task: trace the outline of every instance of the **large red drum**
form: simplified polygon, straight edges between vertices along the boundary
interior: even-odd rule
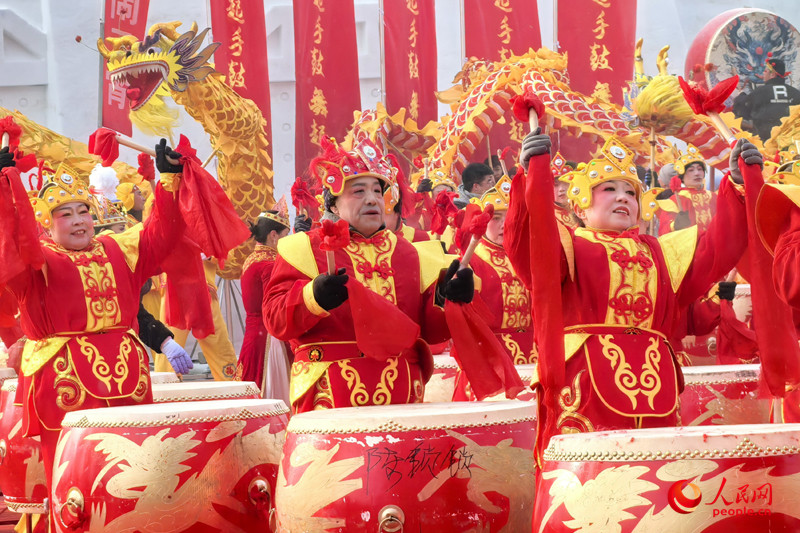
[[[192,381],[177,383],[154,384],[152,388],[154,403],[222,400],[229,399],[260,399],[260,390],[255,383],[246,381]]]
[[[455,387],[456,374],[459,368],[455,359],[448,354],[442,355],[433,355],[433,362],[434,369],[431,377],[425,387],[424,398],[424,403],[450,402],[452,399]]]
[[[533,531],[553,533],[583,531],[630,533],[649,532],[736,533],[800,531],[800,505],[796,502],[800,488],[800,424],[784,424],[626,430],[553,436],[544,454],[544,465],[537,483]]]
[[[40,514],[45,513],[45,500],[47,496],[46,475],[41,456],[41,445],[39,437],[22,437],[22,407],[14,404],[18,384],[16,379],[5,379],[0,390],[0,452],[0,486],[8,509],[17,513]]]
[[[530,529],[534,490],[533,448],[535,437],[535,406],[526,402],[508,401],[487,403],[467,402],[378,406],[307,412],[295,415],[289,424],[276,495],[278,530],[285,532],[343,532],[352,533],[390,531],[453,533],[470,531],[515,532]]]
[[[288,410],[281,400],[225,400],[204,402],[155,404],[76,411],[65,415],[56,453],[52,489],[56,531],[63,532],[89,531],[166,533],[171,532],[241,532],[268,531],[279,459],[285,436]]]
[[[759,364],[746,365],[720,365],[689,367],[682,368],[686,388],[680,396],[680,418],[682,426],[726,424],[757,424],[770,422],[771,397],[759,387],[761,368]]]
[[[179,383],[180,381],[176,373],[172,372],[150,372],[151,384],[172,383]]]

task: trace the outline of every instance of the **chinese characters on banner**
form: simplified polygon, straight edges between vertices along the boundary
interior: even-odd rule
[[[521,55],[531,49],[535,50],[541,47],[541,38],[537,2],[529,0],[463,0],[463,8],[466,56],[489,61],[500,61],[515,55]],[[495,123],[491,128],[489,145],[493,154],[509,146],[517,146],[527,132],[527,127],[512,117],[509,112],[505,124]],[[478,147],[473,157],[473,161],[483,160],[486,149],[486,143]]]
[[[149,0],[105,0],[104,19],[104,37],[118,37],[126,35],[134,35],[139,41],[144,37],[149,7]],[[105,60],[101,57],[103,65],[104,78],[102,88],[102,126],[112,129],[129,136],[132,132],[132,126],[128,116],[129,110],[125,89],[118,86],[112,88]]]
[[[271,117],[265,15],[263,0],[210,0],[213,40],[221,43],[214,56],[216,70],[225,75],[227,84],[238,94],[255,102],[265,119],[266,123],[265,131],[270,143],[268,149],[270,160],[272,155]]]
[[[303,175],[307,170],[310,160],[318,155],[320,138],[328,135],[341,141],[354,120],[353,112],[361,108],[354,9],[353,0],[294,0],[293,5],[295,37],[296,103],[295,162],[297,175]]]
[[[560,2],[558,13],[558,39],[561,52],[567,52],[569,59],[568,67],[572,88],[587,95],[594,95],[622,105],[622,89],[633,76],[633,67],[636,24],[636,0],[571,0],[567,2]]]
[[[434,0],[383,0],[383,12],[386,106],[391,115],[403,107],[407,109],[407,116],[415,120],[420,127],[429,121],[438,119],[438,107],[435,95],[437,79],[437,55],[435,25],[435,9]]]

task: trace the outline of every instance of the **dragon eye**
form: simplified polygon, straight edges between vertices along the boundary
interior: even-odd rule
[[[153,55],[159,53],[160,51],[161,50],[156,47],[150,47],[149,49],[148,47],[147,54],[149,55]]]
[[[126,57],[130,57],[132,53],[130,50],[127,50],[125,53]]]

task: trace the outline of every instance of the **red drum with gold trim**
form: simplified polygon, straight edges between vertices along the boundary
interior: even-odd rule
[[[285,435],[288,410],[281,400],[225,400],[217,401],[140,405],[70,412],[65,416],[55,456],[52,501],[56,531],[203,532],[241,532],[268,531],[278,464]]]
[[[737,319],[742,322],[749,325],[752,315],[752,307],[751,288],[750,284],[737,284],[735,290],[734,299],[732,303],[732,306]]]
[[[307,412],[295,415],[289,424],[276,495],[278,530],[285,532],[343,532],[351,533],[391,531],[452,533],[469,531],[512,532],[527,530],[530,526],[534,492],[533,448],[535,437],[535,406],[527,402],[508,401],[488,403],[464,402],[378,406]]]
[[[21,406],[15,406],[14,402],[18,384],[16,379],[5,379],[0,390],[0,409],[2,414],[0,420],[0,486],[8,509],[14,512],[40,514],[46,513],[44,501],[47,496],[46,475],[41,456],[41,446],[39,437],[22,437],[22,420],[23,410]]]
[[[17,375],[15,371],[11,368],[0,368],[0,387],[7,379],[16,379]]]
[[[153,397],[154,403],[177,402],[222,400],[229,399],[260,399],[260,390],[255,383],[246,381],[192,381],[178,383],[156,384],[152,386]]]
[[[524,390],[516,397],[516,400],[536,402],[536,393],[530,386],[531,383],[536,372],[537,364],[526,364],[524,365],[515,365],[515,367],[521,380],[526,386]],[[485,399],[487,401],[498,401],[507,399],[504,393],[499,394]]]
[[[544,466],[537,482],[533,532],[571,533],[577,530],[628,533],[669,533],[673,532],[716,533],[788,532],[800,531],[800,505],[796,502],[800,489],[800,424],[754,425],[626,430],[553,436],[544,454]]]
[[[455,384],[456,374],[459,368],[455,359],[448,355],[433,355],[433,362],[434,369],[431,377],[425,387],[424,398],[424,403],[448,402],[452,400]]]
[[[151,384],[174,383],[179,383],[180,381],[176,373],[172,372],[150,372]]]
[[[770,422],[771,397],[760,390],[759,383],[761,367],[758,363],[745,365],[723,365],[688,367],[682,368],[686,388],[680,396],[680,414],[681,424],[685,426],[705,425],[758,424]]]

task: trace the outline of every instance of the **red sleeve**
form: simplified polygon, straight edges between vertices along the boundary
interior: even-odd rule
[[[30,200],[21,182],[19,171],[14,167],[9,167],[0,171],[0,237],[0,288],[14,279],[14,286],[26,285],[33,270],[41,268],[44,262],[44,258],[38,236],[38,230]]]
[[[168,256],[175,254],[178,243],[182,240],[186,226],[184,219],[180,214],[176,194],[166,191],[159,182],[155,190],[155,199],[152,212],[144,222],[139,245],[139,259],[137,263],[137,273],[144,279],[157,275],[162,271],[161,266],[164,259]],[[193,250],[191,255],[196,255],[196,260],[200,261],[199,249],[194,253],[195,246],[188,246]],[[179,250],[185,250],[185,246],[178,246]],[[191,261],[195,258],[184,258],[184,260]]]
[[[504,240],[503,245],[507,255],[515,271],[527,289],[531,291],[529,239],[530,239],[528,213],[525,201],[525,173],[521,166],[512,180],[509,205],[504,226]]]
[[[718,196],[717,212],[706,231],[700,233],[692,262],[683,280],[678,292],[678,302],[680,307],[685,307],[705,294],[714,282],[723,278],[733,268],[742,256],[747,246],[748,229],[744,198],[735,188],[728,178],[722,181]]]
[[[776,243],[772,273],[774,285],[777,293],[780,298],[795,309],[800,309],[800,275],[798,275],[798,266],[800,266],[800,209],[794,208],[790,213],[790,218]]]
[[[687,335],[700,336],[710,334],[720,321],[720,303],[711,298],[707,298],[694,302],[687,311]]]
[[[280,340],[288,340],[300,337],[319,322],[327,313],[318,315],[311,312],[306,305],[303,294],[303,289],[312,280],[291,266],[283,257],[278,256],[269,282],[264,292],[264,298],[262,304],[262,310],[265,324],[269,333]]]

